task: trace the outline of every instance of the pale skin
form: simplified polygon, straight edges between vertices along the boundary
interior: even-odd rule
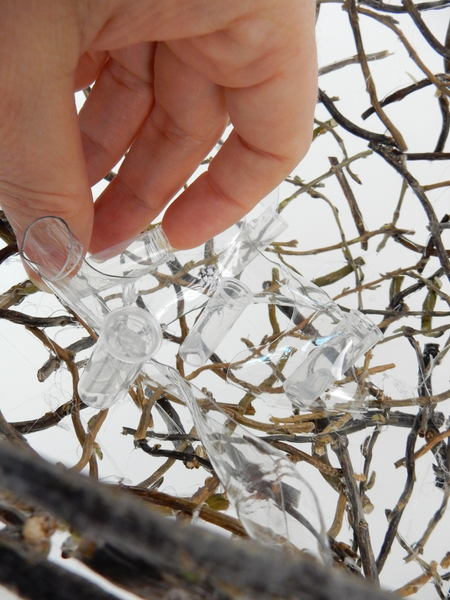
[[[53,214],[64,218],[86,249],[96,252],[136,235],[157,217],[216,144],[230,119],[234,129],[209,166],[168,208],[161,224],[175,249],[195,247],[238,221],[291,172],[309,149],[317,90],[317,73],[314,34],[315,6],[313,0],[0,0],[2,30],[0,42],[0,203],[21,240],[26,227],[37,217]],[[127,155],[117,176],[94,204],[90,188],[105,176],[128,149]],[[80,114],[76,115],[73,92],[96,82]]]

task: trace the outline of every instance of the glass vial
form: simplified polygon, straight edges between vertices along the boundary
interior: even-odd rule
[[[284,390],[290,401],[295,405],[302,408],[310,406],[315,400],[321,396],[332,383],[343,378],[347,372],[361,356],[383,338],[381,331],[359,311],[351,310],[335,328],[329,337],[321,339],[321,343],[313,349],[307,357],[283,384]]]
[[[148,312],[142,309],[134,307],[124,307],[110,312],[105,318],[102,323],[99,339],[95,348],[78,384],[78,390],[80,397],[84,403],[92,407],[103,409],[108,408],[123,398],[145,362],[151,358],[158,350],[162,341],[162,332],[158,321]]]
[[[100,252],[86,257],[86,261],[94,268],[107,275],[118,277],[131,277],[136,278],[141,277],[174,258],[173,251],[163,229],[158,225],[134,238],[125,241]]]
[[[252,292],[246,285],[233,278],[223,278],[214,294],[211,298],[180,348],[179,354],[183,361],[194,367],[199,367],[205,364],[211,355],[245,309],[253,300]]]
[[[81,242],[73,235],[65,221],[58,217],[49,216],[36,219],[26,230],[21,249],[21,255],[28,264],[44,281],[53,292],[97,332],[104,317],[111,310],[100,293],[117,286],[122,286],[124,304],[132,304],[137,296],[137,283],[139,279],[173,257],[169,243],[162,229],[158,226],[140,236],[85,259]]]

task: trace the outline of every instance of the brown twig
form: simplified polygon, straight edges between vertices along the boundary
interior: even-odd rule
[[[382,571],[391,549],[397,532],[400,521],[411,496],[413,490],[415,477],[415,468],[414,449],[417,438],[420,421],[420,416],[417,416],[413,426],[408,436],[406,448],[406,459],[407,477],[404,489],[396,505],[389,515],[389,524],[377,561],[378,574]]]
[[[445,439],[450,436],[450,428],[442,432],[433,437],[431,441],[424,445],[424,446],[414,453],[414,459],[416,460],[423,456],[439,443]],[[394,464],[397,469],[401,466],[405,466],[406,462],[406,458],[398,459]]]
[[[319,77],[329,73],[340,69],[350,65],[359,63],[359,58],[358,54],[353,56],[333,63],[319,68]],[[390,55],[388,51],[379,51],[381,52],[371,53],[366,55],[367,61],[374,61],[382,59],[387,57]]]
[[[108,413],[108,409],[105,409],[98,412],[95,416],[90,419],[82,448],[82,454],[77,464],[72,467],[72,470],[79,472],[87,465],[93,455],[96,436],[105,420]]]
[[[406,49],[411,58],[430,81],[432,81],[442,94],[449,95],[450,93],[449,89],[443,84],[439,77],[433,74],[421,59],[412,45],[408,40],[402,31],[397,25],[395,21],[390,17],[386,15],[380,15],[359,6],[357,11],[361,14],[371,17],[393,31],[398,37]]]
[[[197,503],[191,500],[184,498],[171,496],[156,490],[152,490],[136,486],[121,486],[121,488],[150,504],[160,506],[167,507],[175,511],[180,511],[191,516],[195,515],[207,522],[218,526],[234,535],[242,537],[247,537],[247,533],[238,519],[232,517],[212,509],[204,504],[199,507]]]
[[[359,25],[359,18],[355,0],[347,0],[346,5],[349,16],[351,26],[355,40],[361,67],[363,73],[367,91],[370,97],[372,105],[381,121],[389,131],[395,141],[396,146],[402,151],[405,151],[407,147],[402,135],[383,110],[378,99],[375,85],[368,64],[367,58],[364,50],[362,38]]]
[[[366,229],[364,225],[362,214],[360,210],[353,192],[341,170],[337,170],[336,175],[339,182],[350,207],[351,213],[358,232],[362,238],[366,233]],[[336,167],[340,163],[336,157],[328,157],[332,166]],[[363,250],[367,250],[368,245],[366,240],[361,241],[361,247]]]
[[[361,3],[366,5],[370,7],[384,12],[398,14],[405,13],[406,9],[402,6],[391,4],[387,4],[379,0],[361,0]],[[433,1],[421,2],[416,4],[417,10],[422,11],[446,8],[448,6],[450,6],[449,0],[431,0]]]
[[[338,457],[341,465],[345,481],[347,498],[349,503],[352,517],[352,525],[360,555],[365,576],[375,582],[379,581],[378,570],[371,544],[368,526],[364,513],[361,497],[357,488],[350,456],[347,447],[347,441],[341,436],[337,438],[332,446]]]
[[[440,43],[438,39],[434,36],[425,23],[418,9],[412,0],[402,0],[402,3],[423,36],[428,42],[432,48],[442,56],[448,60],[450,59],[450,50]]]
[[[76,324],[76,320],[71,317],[63,315],[55,317],[35,317],[16,311],[8,309],[0,308],[0,319],[5,319],[14,323],[26,326],[47,328],[48,327],[54,327],[58,326],[63,327],[70,324],[71,325]]]
[[[319,89],[319,100],[327,109],[336,122],[349,132],[356,136],[366,140],[389,145],[392,144],[392,139],[382,134],[376,133],[360,127],[348,119],[338,111],[334,103],[326,94],[323,90]]]
[[[450,281],[450,261],[442,241],[440,233],[439,223],[433,207],[419,183],[403,165],[402,158],[393,147],[388,148],[377,144],[372,144],[374,151],[381,155],[404,179],[408,184],[419,200],[429,220],[430,231],[439,259],[447,277]]]

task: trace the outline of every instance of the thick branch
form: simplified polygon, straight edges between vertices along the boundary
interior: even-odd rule
[[[241,597],[260,598],[265,594],[285,598],[301,598],[305,600],[334,600],[338,596],[350,600],[387,600],[394,597],[356,578],[347,577],[306,557],[273,551],[255,544],[234,542],[206,531],[168,520],[146,509],[123,493],[103,487],[94,481],[63,470],[25,452],[0,442],[0,479],[2,487],[32,499],[80,531],[107,541],[159,565],[192,581],[212,579],[218,587],[238,589]]]
[[[40,560],[33,556],[28,556],[17,548],[2,541],[0,545],[0,584],[21,595],[21,597],[33,600],[117,600],[116,596],[107,592],[93,583],[47,560]]]

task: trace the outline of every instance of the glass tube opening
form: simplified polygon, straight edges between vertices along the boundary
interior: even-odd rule
[[[52,282],[60,280],[76,273],[83,260],[83,247],[81,243],[71,232],[68,226],[63,219],[53,216],[46,216],[35,220],[28,227],[24,236],[21,248],[21,254],[24,259],[39,275]]]
[[[131,307],[125,307],[111,312],[105,318],[102,324],[100,335],[105,346],[109,353],[116,358],[128,363],[143,363],[154,355],[162,344],[162,330],[155,317],[143,309]]]
[[[246,285],[235,279],[231,278],[223,278],[220,287],[218,291],[227,303],[235,307],[244,308],[252,302],[253,296],[251,290]]]

